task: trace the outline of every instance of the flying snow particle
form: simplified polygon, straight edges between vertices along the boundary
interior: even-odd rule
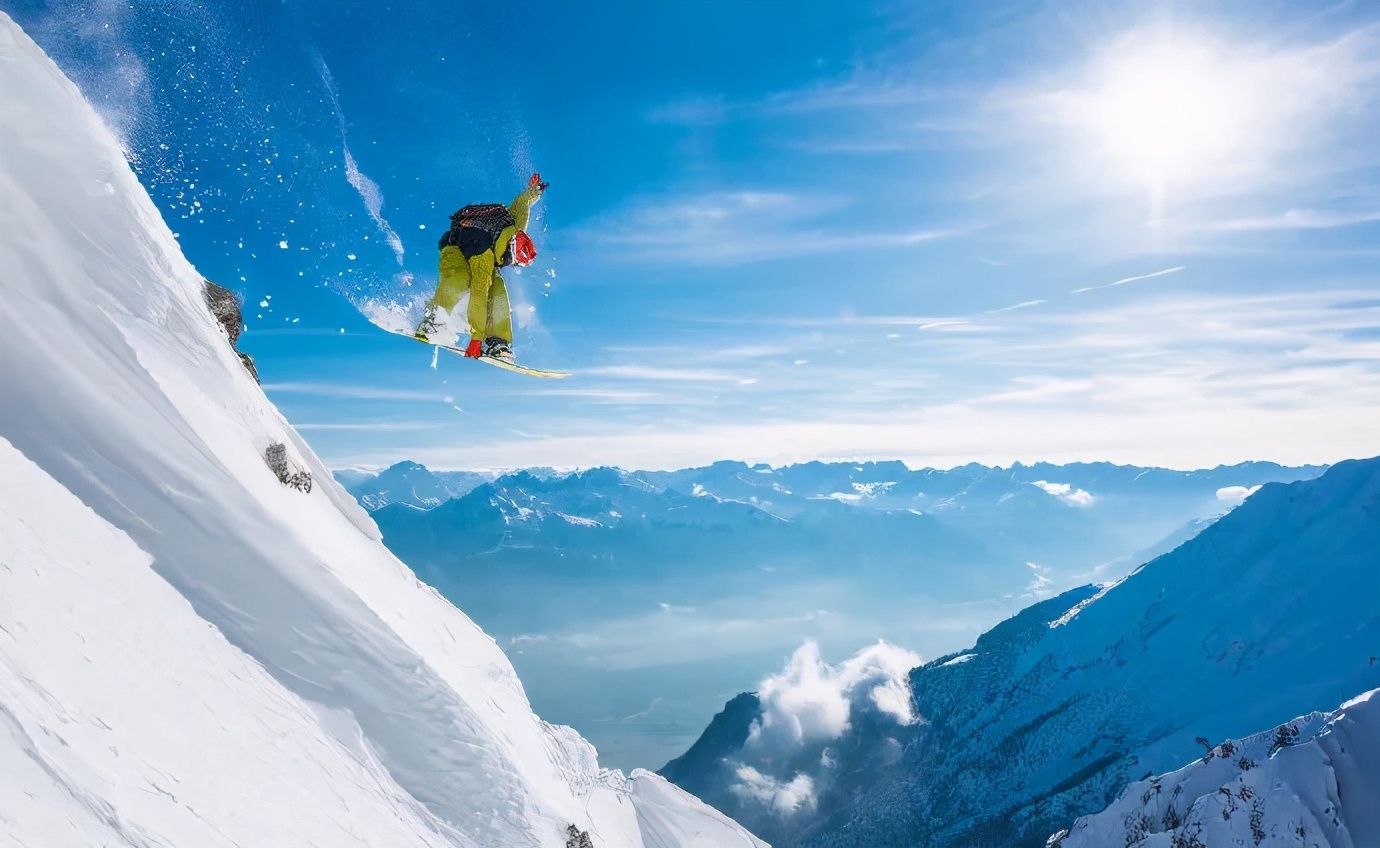
[[[259,304],[260,308],[267,308],[269,305],[269,301],[266,299],[261,300]]]
[[[280,240],[279,245],[280,249],[288,249],[289,246],[287,240]]]
[[[347,259],[351,261],[355,261],[357,259],[357,255],[352,253],[351,254],[347,254]]]

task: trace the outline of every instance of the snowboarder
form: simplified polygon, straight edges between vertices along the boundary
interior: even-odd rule
[[[534,172],[526,189],[507,208],[498,203],[466,206],[452,215],[450,230],[439,240],[439,284],[414,335],[418,340],[429,343],[441,324],[440,313],[450,314],[465,291],[469,292],[467,319],[470,330],[470,340],[465,350],[466,357],[490,357],[512,363],[512,330],[509,297],[499,269],[510,264],[527,265],[536,257],[535,247],[525,231],[529,221],[531,207],[549,185]]]

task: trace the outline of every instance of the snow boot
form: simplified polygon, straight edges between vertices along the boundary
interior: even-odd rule
[[[511,349],[511,344],[507,341],[501,338],[494,336],[485,339],[484,356],[491,358],[500,359],[509,362],[513,362],[514,358]]]

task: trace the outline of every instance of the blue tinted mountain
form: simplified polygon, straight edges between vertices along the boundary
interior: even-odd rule
[[[528,694],[545,714],[581,729],[620,766],[657,767],[690,746],[727,694],[751,687],[806,639],[816,640],[825,657],[840,658],[880,638],[931,657],[950,652],[1033,601],[1085,582],[1117,578],[1190,531],[1189,524],[1222,514],[1259,483],[1315,476],[1319,468],[1291,469],[1261,462],[1194,473],[1093,464],[910,470],[901,463],[808,463],[780,468],[723,462],[675,472],[629,472],[604,468],[574,474],[538,469],[505,474],[428,510],[438,491],[416,483],[432,473],[407,463],[404,484],[372,485],[365,503],[408,495],[372,513],[388,547],[507,646],[527,679]],[[576,668],[607,683],[575,702],[551,670]],[[683,683],[690,673],[703,696],[691,697]]]
[[[989,631],[969,650],[937,659],[910,672],[909,685],[919,721],[878,732],[878,711],[854,712],[848,729],[829,743],[763,758],[743,728],[747,699],[688,755],[666,765],[664,773],[779,846],[1035,846],[1076,817],[1101,810],[1133,780],[1181,766],[1204,754],[1197,737],[1215,741],[1244,735],[1335,704],[1380,685],[1380,664],[1371,662],[1380,634],[1380,459],[1340,463],[1316,480],[1267,486],[1184,544],[1103,591],[1088,586],[1036,605]]]
[[[1009,470],[971,464],[947,470],[911,470],[901,462],[851,463],[810,462],[778,469],[721,461],[706,467],[673,472],[640,472],[644,478],[683,491],[698,490],[718,497],[745,501],[786,518],[808,510],[820,500],[833,500],[864,508],[887,510],[920,510],[981,539],[994,550],[1047,567],[1084,571],[1154,544],[1187,523],[1226,511],[1218,491],[1314,478],[1324,469],[1316,466],[1290,468],[1263,461],[1189,472],[1098,463],[1013,465]]]
[[[994,552],[976,538],[929,515],[908,511],[861,510],[835,501],[817,501],[789,519],[750,503],[682,492],[618,470],[602,468],[558,477],[540,477],[522,472],[503,476],[429,511],[395,503],[372,513],[389,548],[445,594],[466,598],[471,609],[490,610],[489,623],[503,632],[527,632],[561,620],[622,614],[631,608],[654,608],[668,596],[680,605],[699,605],[728,594],[764,593],[813,577],[844,572],[854,578],[922,588],[932,597],[958,601],[1009,591],[1029,582],[1029,569],[1016,558]]]
[[[377,473],[352,469],[335,471],[336,479],[367,509],[376,510],[394,502],[429,509],[453,498],[462,496],[477,486],[494,478],[494,474],[487,472],[455,471],[432,471],[417,463],[404,461]]]

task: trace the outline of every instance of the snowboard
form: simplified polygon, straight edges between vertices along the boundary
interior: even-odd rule
[[[465,358],[480,362],[513,372],[535,377],[558,379],[571,376],[572,372],[538,369],[494,357],[482,356],[477,358],[471,357],[465,357],[465,349],[456,346],[422,341],[407,333],[389,330],[393,333],[436,348],[440,348]]]

